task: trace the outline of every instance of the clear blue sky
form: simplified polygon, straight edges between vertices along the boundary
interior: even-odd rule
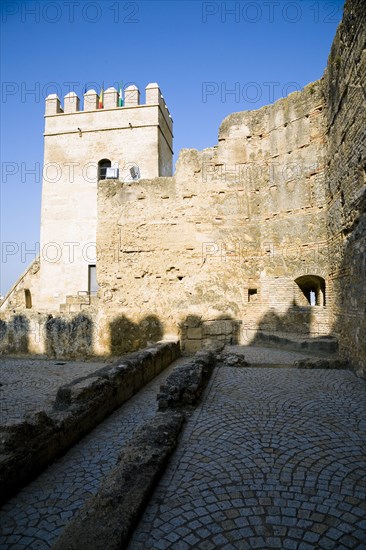
[[[7,258],[2,252],[1,275],[1,294],[5,293],[34,258],[34,254],[24,254],[25,249],[33,250],[39,238],[41,195],[41,171],[43,155],[44,96],[57,91],[62,97],[73,88],[81,98],[86,83],[107,87],[120,81],[138,84],[142,93],[149,82],[159,82],[174,121],[174,157],[176,161],[180,149],[188,147],[200,149],[216,144],[219,125],[228,114],[236,111],[257,109],[321,77],[325,68],[332,41],[342,14],[344,0],[265,0],[232,2],[170,1],[129,1],[107,0],[100,2],[76,0],[34,1],[2,1],[1,71],[2,86],[1,103],[1,232],[2,250],[20,250]]]

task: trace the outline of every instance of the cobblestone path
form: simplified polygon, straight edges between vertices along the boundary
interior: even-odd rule
[[[287,368],[243,368],[223,367],[215,371],[203,403],[192,416],[185,429],[180,445],[150,502],[129,546],[129,550],[164,549],[285,549],[366,549],[365,435],[366,429],[366,386],[350,372],[341,370],[298,370]],[[282,356],[262,349],[262,360],[276,364]],[[261,353],[254,350],[254,359]]]
[[[64,384],[71,382],[75,378],[90,374],[96,370],[107,365],[112,361],[69,361],[37,359],[11,358],[1,357],[0,378],[0,424],[5,426],[21,421],[28,414],[37,412],[52,407],[59,387]]]
[[[21,491],[0,510],[0,550],[31,548],[29,549],[49,549],[65,525],[90,495],[95,493],[101,479],[114,467],[122,446],[139,424],[156,413],[156,395],[162,382],[176,364],[185,360],[180,358],[95,429],[61,459],[57,461],[34,481]],[[84,368],[95,368],[95,365],[89,363]],[[45,400],[48,394],[45,390]]]

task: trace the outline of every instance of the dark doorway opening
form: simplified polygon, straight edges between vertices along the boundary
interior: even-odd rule
[[[98,181],[106,179],[107,168],[110,168],[111,166],[111,161],[108,159],[103,159],[98,162]]]

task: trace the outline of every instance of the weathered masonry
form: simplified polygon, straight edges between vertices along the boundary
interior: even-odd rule
[[[366,255],[365,50],[365,12],[362,0],[347,0],[323,78],[261,110],[230,114],[220,126],[217,145],[201,151],[191,149],[181,150],[175,171],[172,175],[172,121],[157,84],[147,85],[145,104],[140,105],[138,88],[125,89],[125,105],[117,108],[118,92],[114,89],[106,90],[104,109],[97,110],[97,93],[89,91],[84,97],[84,111],[79,111],[79,99],[74,95],[67,95],[62,113],[59,98],[52,96],[46,99],[45,163],[61,171],[58,182],[44,181],[42,201],[41,258],[30,267],[3,302],[3,351],[23,350],[62,354],[61,339],[66,330],[68,353],[96,354],[121,353],[168,335],[180,336],[186,349],[195,350],[214,340],[233,342],[252,341],[260,336],[277,334],[313,339],[330,336],[338,338],[341,353],[360,371],[366,367]]]

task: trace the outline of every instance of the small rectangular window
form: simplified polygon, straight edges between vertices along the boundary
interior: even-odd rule
[[[95,295],[97,292],[99,287],[97,282],[96,271],[96,265],[89,265],[88,268],[88,291],[90,295]]]

